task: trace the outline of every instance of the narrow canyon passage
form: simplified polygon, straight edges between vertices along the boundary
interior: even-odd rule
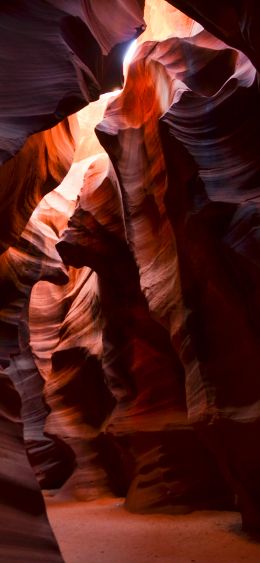
[[[256,0],[36,0],[14,0],[0,3],[0,495],[0,563],[180,563],[260,563],[260,45],[259,40],[260,2]]]

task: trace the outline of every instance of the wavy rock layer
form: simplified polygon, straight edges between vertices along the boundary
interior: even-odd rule
[[[122,44],[132,39],[144,25],[142,14],[143,2],[115,0],[114,7],[117,18],[111,18],[107,9],[107,2],[101,1],[98,6],[94,0],[67,2],[59,0],[48,0],[47,6],[43,0],[36,0],[33,4],[27,0],[23,0],[1,7],[1,25],[0,63],[2,80],[0,93],[2,134],[0,151],[1,155],[1,162],[14,155],[21,147],[29,135],[38,131],[52,127],[67,115],[78,110],[88,103],[98,98],[101,89],[105,91],[117,86],[122,79],[122,65],[117,51],[122,52]]]
[[[258,23],[260,15],[260,6],[258,0],[238,0],[234,3],[233,0],[212,0],[210,3],[205,0],[166,0],[169,4],[173,5],[188,15],[196,21],[200,22],[207,30],[224,41],[229,45],[243,51],[249,58],[259,71],[260,65],[260,48],[258,28]]]
[[[98,276],[100,304],[102,317],[102,364],[106,383],[117,403],[116,407],[97,435],[96,444],[101,462],[107,474],[113,493],[127,495],[127,507],[131,510],[168,510],[175,511],[183,507],[214,505],[229,501],[224,485],[204,447],[197,440],[186,419],[182,368],[171,345],[168,331],[151,317],[148,306],[140,287],[139,271],[126,239],[127,232],[124,220],[124,201],[114,169],[105,155],[95,160],[86,173],[84,183],[76,209],[57,247],[65,262],[79,268],[86,265],[96,271]],[[198,462],[194,479],[189,468],[189,461],[179,448],[185,442],[195,449]],[[209,490],[212,485],[214,490],[210,499],[202,491]],[[205,474],[201,471],[204,460],[207,470]],[[53,360],[54,365],[58,359],[54,353]],[[215,501],[221,495],[221,501]]]
[[[140,281],[151,309],[157,317],[164,309],[160,301],[168,290],[175,307],[172,324],[168,322],[173,344],[185,369],[188,415],[215,454],[226,478],[238,497],[244,526],[250,528],[259,526],[259,483],[255,471],[259,472],[259,451],[254,440],[259,424],[259,330],[256,313],[259,307],[257,245],[259,182],[259,141],[258,120],[259,103],[255,69],[245,56],[228,47],[205,31],[193,38],[169,40],[159,44],[149,43],[139,48],[129,71],[128,80],[122,95],[109,105],[103,123],[96,128],[99,140],[108,151],[120,178],[127,236],[139,267]],[[170,238],[165,243],[159,227],[163,224],[161,216],[170,220],[176,240],[176,248],[173,236],[171,266],[175,262],[174,286],[170,288],[159,260]],[[169,182],[164,206],[165,169],[160,156],[160,140],[158,132],[158,119],[164,108],[158,92],[162,91],[162,82],[173,104],[161,121],[159,130],[166,159]],[[156,294],[157,301],[153,302],[152,283],[153,279],[161,281]],[[161,245],[162,250],[155,252],[151,245]],[[141,103],[137,105],[132,85]],[[241,451],[247,451],[245,464]],[[155,275],[156,265],[161,273]],[[161,263],[166,266],[165,257]]]
[[[2,417],[3,452],[2,487],[9,532],[1,528],[4,561],[14,561],[17,548],[26,549],[26,560],[59,561],[59,553],[48,528],[40,495],[25,457],[16,395],[5,377],[11,376],[22,398],[22,414],[29,457],[43,486],[60,486],[72,471],[75,453],[79,465],[60,492],[63,497],[93,498],[109,490],[125,498],[129,510],[175,511],[207,507],[231,507],[237,498],[245,529],[260,528],[260,458],[258,442],[260,389],[259,384],[259,98],[256,70],[259,66],[258,2],[233,3],[178,0],[163,5],[167,15],[163,33],[175,22],[178,37],[139,46],[122,92],[109,100],[103,121],[96,129],[98,140],[108,153],[85,163],[85,157],[100,152],[100,145],[92,139],[79,145],[70,181],[44,200],[24,230],[37,202],[62,180],[72,161],[76,132],[72,122],[62,118],[98,97],[99,93],[120,83],[122,51],[143,25],[143,2],[117,0],[114,7],[117,18],[112,18],[106,2],[57,0],[29,2],[24,0],[1,9],[1,40],[5,47],[0,63],[3,78],[1,85],[2,161],[9,159],[0,170],[1,197],[0,324],[3,396]],[[173,3],[208,29],[199,33],[194,22],[170,7]],[[53,245],[58,242],[57,249],[69,268],[67,272]],[[42,394],[44,380],[50,415]],[[102,98],[96,114],[108,101]],[[88,137],[87,123],[80,125]],[[56,432],[66,443],[52,436]]]
[[[258,307],[257,204],[259,173],[258,94],[255,69],[245,56],[204,31],[192,37],[169,39],[161,43],[149,42],[139,46],[129,70],[124,91],[109,100],[103,121],[95,128],[99,141],[108,152],[111,162],[103,154],[85,168],[84,161],[77,164],[82,188],[75,211],[57,247],[64,261],[80,271],[71,278],[69,309],[60,318],[62,329],[56,340],[46,389],[52,410],[48,424],[63,433],[65,428],[78,439],[81,434],[97,455],[114,493],[127,495],[127,507],[131,510],[176,510],[198,506],[231,506],[237,495],[245,528],[259,525],[258,484],[254,468],[259,466],[258,450],[251,438],[258,427],[259,369],[256,311]],[[94,420],[90,404],[78,402],[77,396],[84,380],[90,393],[90,374],[104,383],[117,401],[111,416],[99,393],[100,417]],[[83,319],[83,301],[78,300],[74,310],[73,291],[78,279],[83,280],[84,304],[91,303],[91,312],[84,311],[87,329],[83,339],[75,310]],[[224,485],[210,451],[215,457],[230,488]],[[248,463],[243,462],[239,447],[242,442]],[[95,347],[98,341],[95,324],[97,317],[100,347]],[[189,425],[188,420],[196,426],[198,434]],[[197,464],[190,465],[190,453]],[[241,140],[248,137],[246,148]],[[94,295],[99,296],[93,309]],[[249,366],[251,375],[244,378]],[[77,352],[77,341],[83,343]],[[43,354],[39,341],[38,354]],[[237,271],[244,273],[238,280]]]
[[[124,43],[136,35],[143,25],[142,14],[143,4],[130,0],[127,4],[118,0],[116,9],[121,21],[110,20],[110,25],[105,21],[108,16],[106,3],[99,5],[98,13],[94,2],[47,2],[37,1],[32,5],[26,0],[1,9],[1,92],[1,162],[9,159],[22,147],[21,151],[1,168],[1,252],[16,243],[34,208],[43,196],[60,182],[71,164],[74,147],[73,135],[66,121],[46,132],[31,134],[51,127],[71,113],[97,97],[102,90],[119,84],[122,80],[120,55],[125,47]],[[41,481],[46,484],[46,479],[42,475],[42,463],[49,454],[53,461],[53,452],[48,452],[53,446],[53,441],[44,438],[39,451],[39,438],[43,438],[43,422],[46,415],[46,407],[41,397],[42,383],[28,347],[23,343],[20,351],[20,337],[28,342],[27,319],[20,320],[20,313],[28,304],[29,296],[26,277],[29,271],[16,272],[16,266],[29,262],[35,275],[34,248],[29,250],[29,258],[24,256],[24,249],[19,248],[2,258],[3,289],[7,288],[7,307],[2,308],[3,329],[7,329],[1,342],[1,355],[23,398],[23,413],[26,435],[34,465],[40,466]],[[36,404],[30,400],[32,391],[37,395]],[[16,354],[10,363],[10,353]],[[35,433],[38,444],[34,444]],[[19,324],[23,324],[21,334]]]
[[[0,314],[0,363],[5,369],[4,373],[11,378],[19,392],[22,402],[22,409],[21,413],[24,426],[24,438],[28,454],[39,481],[42,487],[56,487],[61,485],[70,474],[73,468],[73,454],[62,442],[55,438],[44,434],[44,427],[48,409],[43,397],[43,380],[36,366],[30,345],[30,336],[28,322],[28,315],[30,295],[33,285],[43,278],[55,284],[63,284],[67,282],[68,278],[66,270],[60,259],[55,248],[57,237],[50,227],[42,222],[39,217],[33,216],[19,240],[16,247],[10,247],[0,258],[0,284],[2,296]]]
[[[189,309],[188,328],[194,352],[198,361],[198,371],[186,375],[187,401],[191,419],[198,425],[199,430],[215,453],[226,477],[238,496],[244,527],[259,527],[259,481],[256,477],[260,467],[259,450],[253,438],[259,428],[259,328],[258,324],[259,296],[259,259],[256,253],[259,225],[257,218],[259,205],[259,118],[255,119],[259,109],[259,97],[255,70],[244,56],[219,46],[216,57],[205,68],[205,82],[207,90],[213,66],[223,61],[217,71],[218,83],[211,92],[205,92],[202,84],[196,85],[196,74],[192,81],[192,90],[189,81],[183,80],[189,88],[179,96],[175,95],[175,101],[161,121],[161,133],[167,165],[169,184],[166,198],[168,215],[171,219],[176,237],[184,302]],[[232,73],[231,79],[227,81],[225,62]],[[198,36],[196,40],[197,45],[202,39]]]
[[[78,498],[90,499],[109,492],[106,474],[100,465],[95,438],[104,419],[115,403],[104,383],[104,376],[101,363],[102,345],[102,322],[97,277],[94,271],[86,267],[78,270],[71,268],[67,271],[68,283],[62,286],[55,286],[45,281],[40,281],[33,289],[30,302],[30,340],[37,366],[45,382],[45,396],[51,410],[46,428],[51,435],[58,434],[76,453],[77,468],[72,477],[59,493],[59,498]],[[86,172],[91,163],[91,159],[75,164],[61,186],[56,191],[44,198],[37,210],[37,217],[58,234],[63,230],[67,223],[69,216],[75,208],[75,200]]]
[[[6,163],[0,168],[0,252],[16,242],[40,199],[60,183],[71,165],[75,147],[74,138],[75,130],[69,126],[66,117],[98,98],[101,93],[121,86],[123,82],[122,62],[124,53],[130,41],[144,29],[143,2],[134,0],[115,0],[114,7],[117,18],[111,20],[106,2],[97,3],[92,0],[69,2],[57,0],[36,0],[33,4],[27,0],[16,1],[10,6],[2,6],[0,22],[0,66],[2,79],[0,89],[1,123],[0,164]]]
[[[16,244],[33,211],[44,195],[56,187],[62,180],[68,171],[72,163],[75,146],[76,126],[72,118],[66,119],[51,129],[35,134],[28,138],[23,147],[14,157],[3,164],[0,168],[0,215],[1,219],[0,234],[1,238],[0,253],[10,246]]]
[[[59,563],[63,561],[47,519],[44,503],[39,488],[28,461],[24,447],[22,425],[20,421],[20,398],[11,383],[1,369],[0,378],[1,401],[0,410],[1,444],[0,449],[1,456],[0,487],[1,501],[0,508],[2,516],[0,531],[0,560],[10,563],[14,563],[19,560],[33,563],[37,561],[47,561],[51,563]]]

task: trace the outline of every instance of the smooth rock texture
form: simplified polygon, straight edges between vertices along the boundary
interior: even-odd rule
[[[0,212],[1,220],[0,233],[1,237],[0,252],[6,250],[8,246],[16,244],[32,213],[44,195],[56,187],[62,180],[68,171],[72,163],[77,133],[77,125],[74,118],[66,119],[51,129],[35,134],[29,137],[20,151],[12,158],[3,164],[0,168]]]
[[[145,30],[138,39],[138,43],[144,43],[145,41],[153,39],[154,41],[163,40],[170,36],[181,37],[187,37],[197,32],[200,27],[198,23],[173,6],[168,2],[164,0],[146,0],[145,4],[144,17],[147,26]]]
[[[185,368],[185,379],[189,419],[198,426],[199,433],[214,453],[225,476],[237,496],[245,528],[259,527],[258,480],[255,475],[259,473],[259,451],[252,437],[258,432],[259,402],[259,333],[255,314],[259,306],[255,265],[260,263],[255,254],[257,237],[256,228],[259,191],[259,119],[255,119],[259,107],[256,71],[246,57],[233,50],[204,31],[189,39],[173,39],[157,44],[146,44],[140,47],[130,68],[125,88],[121,96],[109,104],[103,122],[96,129],[100,141],[108,151],[119,176],[124,201],[128,236],[138,262],[141,284],[143,269],[148,280],[149,262],[144,243],[151,245],[152,237],[145,229],[147,215],[155,230],[157,212],[157,225],[161,225],[155,203],[159,180],[166,172],[159,159],[160,145],[155,124],[152,128],[152,117],[164,112],[160,106],[160,77],[172,98],[173,104],[161,121],[160,132],[168,171],[168,189],[165,197],[166,215],[171,222],[176,239],[178,260],[176,264],[175,291],[168,292],[179,304],[182,322],[171,328],[172,341]],[[244,216],[249,229],[248,238],[252,267],[244,262],[245,248],[237,222],[237,216],[243,225]],[[160,291],[155,292],[157,299],[164,295],[161,276],[154,275],[149,278],[160,280]],[[237,276],[239,259],[243,265],[243,281],[239,283]],[[151,310],[153,303],[149,294],[151,283],[143,283]],[[145,160],[149,161],[148,173],[148,190],[142,182],[146,179]],[[246,454],[247,463],[242,463],[241,440]],[[178,300],[178,281],[179,271],[182,300]],[[150,206],[143,204],[149,193],[151,200]],[[140,89],[132,94],[135,82]],[[156,160],[153,154],[153,144],[156,148]],[[250,297],[248,292],[249,287],[254,288]],[[245,135],[248,135],[248,144],[244,144]],[[158,310],[163,311],[162,305],[158,302]],[[159,69],[153,67],[159,63],[163,66]],[[232,249],[227,246],[231,238]],[[137,179],[142,179],[138,188]],[[156,243],[161,240],[157,234]],[[173,316],[176,323],[176,309]]]
[[[106,474],[100,466],[95,438],[104,419],[114,405],[114,401],[105,384],[101,363],[102,345],[102,324],[97,277],[94,271],[86,267],[78,270],[69,267],[68,273],[68,283],[63,286],[53,286],[44,281],[39,282],[32,291],[29,314],[30,324],[30,341],[37,366],[45,382],[45,397],[50,408],[50,413],[47,420],[46,429],[50,434],[57,434],[71,446],[76,456],[77,468],[72,477],[59,493],[60,498],[72,497],[90,499],[109,491]],[[85,174],[91,165],[92,159],[74,164],[68,176],[63,183],[56,191],[44,198],[36,211],[38,217],[58,233],[62,232],[75,205],[75,198]]]
[[[195,20],[199,22],[210,32],[224,41],[229,45],[243,51],[249,58],[259,71],[260,59],[260,49],[258,28],[258,24],[260,13],[260,6],[258,0],[236,0],[236,3],[232,0],[212,0],[210,3],[205,0],[167,0],[167,2],[181,10]]]
[[[117,14],[117,19],[110,19],[106,0],[98,3],[92,0],[70,2],[59,0],[36,0],[32,4],[29,0],[16,1],[1,7],[0,28],[0,67],[2,79],[0,89],[0,124],[1,128],[0,159],[1,164],[8,160],[0,169],[0,252],[16,241],[41,198],[59,184],[72,164],[73,152],[75,148],[74,129],[69,126],[66,116],[72,114],[90,102],[98,99],[100,94],[123,85],[123,57],[128,45],[145,27],[143,16],[144,1],[140,0],[117,1],[113,4]]]
[[[200,434],[215,454],[219,464],[238,497],[238,505],[241,510],[244,528],[259,528],[259,484],[258,480],[260,457],[254,437],[259,431],[259,329],[255,315],[259,306],[259,295],[256,284],[255,269],[260,260],[255,255],[257,234],[256,218],[259,195],[259,160],[257,156],[259,143],[259,119],[255,120],[259,105],[259,96],[254,70],[243,56],[237,54],[231,78],[228,82],[223,62],[217,74],[219,80],[223,71],[223,84],[206,96],[196,88],[195,74],[193,91],[184,91],[161,120],[161,132],[169,180],[166,201],[168,215],[171,219],[176,237],[184,301],[190,312],[187,322],[188,330],[198,362],[198,372],[186,372],[187,405],[191,420],[197,424]],[[237,221],[242,225],[246,223],[248,230],[242,243]],[[246,264],[244,257],[244,244],[251,248]],[[200,36],[196,36],[196,43],[200,42]],[[249,136],[245,146],[245,135]]]
[[[2,479],[9,533],[2,526],[4,561],[32,560],[56,561],[60,556],[47,523],[40,493],[25,454],[25,445],[41,486],[55,489],[56,500],[93,500],[110,494],[124,498],[128,511],[180,513],[198,509],[239,509],[244,529],[255,532],[260,529],[260,457],[258,441],[260,415],[259,286],[259,65],[258,3],[253,0],[214,2],[179,0],[171,2],[115,1],[113,18],[108,1],[24,0],[5,5],[0,13],[1,123],[0,214],[0,354],[3,414],[0,432],[3,436]],[[125,83],[122,90],[107,92],[123,85],[123,52],[144,27],[143,12],[148,20],[145,44],[140,36],[133,60],[124,65]],[[77,117],[72,114],[104,93],[99,100]],[[22,430],[18,397],[8,378],[12,378],[21,398]],[[31,516],[34,510],[40,517],[31,526]],[[17,470],[15,458],[19,454],[21,471]]]
[[[28,315],[30,296],[33,285],[40,280],[44,279],[55,284],[63,284],[67,282],[68,278],[66,269],[60,260],[55,247],[57,237],[50,227],[42,222],[35,214],[29,222],[16,247],[11,247],[0,256],[0,284],[2,296],[0,314],[0,362],[5,369],[4,373],[12,379],[18,391],[22,401],[21,415],[24,426],[24,440],[29,457],[41,486],[45,488],[60,486],[69,476],[74,466],[73,452],[55,437],[47,436],[44,432],[45,421],[49,410],[43,397],[44,382],[36,366],[30,344],[30,332]]]
[[[257,424],[258,371],[257,324],[253,311],[259,304],[256,289],[250,294],[245,287],[246,308],[239,303],[235,270],[240,260],[250,287],[256,287],[257,267],[255,230],[250,232],[248,245],[241,235],[253,219],[257,223],[257,204],[259,169],[257,119],[251,118],[259,111],[255,69],[246,57],[212,36],[205,30],[192,37],[169,39],[163,42],[149,42],[139,46],[129,69],[124,90],[107,101],[104,119],[96,128],[98,139],[109,154],[113,167],[105,155],[97,157],[86,170],[83,163],[77,168],[86,171],[79,200],[68,228],[57,247],[65,262],[77,268],[89,267],[91,279],[94,271],[99,304],[101,347],[94,351],[102,365],[101,376],[118,403],[103,426],[98,425],[94,442],[113,491],[117,494],[127,494],[126,506],[131,510],[188,510],[193,506],[232,506],[236,497],[242,511],[244,527],[258,527],[258,505],[251,492],[258,487],[253,468],[259,463],[257,449],[249,435],[254,435]],[[78,437],[84,409],[76,400],[75,389],[80,388],[78,374],[89,370],[76,351],[77,332],[75,315],[73,325],[66,322],[64,335],[54,351],[46,389],[52,409],[48,424],[53,428],[57,419],[60,433],[73,428]],[[244,439],[249,463],[245,468],[235,447]],[[189,455],[197,460],[197,468],[193,465],[193,474],[187,470]],[[245,369],[250,365],[251,384],[246,389]],[[199,440],[186,419],[186,400],[189,421],[196,425]],[[229,491],[220,477],[218,466],[231,487]],[[86,325],[91,338],[93,321],[91,315]],[[227,460],[231,443],[234,451],[232,464]],[[69,395],[72,384],[74,389],[73,410]],[[244,149],[243,139],[247,133],[251,140]],[[252,248],[245,263],[245,253],[249,243]],[[62,405],[69,401],[70,407],[67,412]],[[86,339],[83,348],[90,351]],[[223,166],[228,157],[229,167]],[[252,266],[247,267],[250,255]],[[89,430],[84,437],[90,440]],[[90,286],[88,296],[92,302]]]
[[[139,274],[133,255],[126,241],[126,226],[123,220],[123,206],[118,181],[113,168],[106,155],[96,159],[90,166],[84,178],[84,184],[74,213],[57,247],[65,263],[80,268],[87,265],[97,271],[102,319],[102,335],[103,347],[101,359],[107,386],[117,401],[117,405],[103,427],[102,433],[97,436],[97,444],[114,493],[128,494],[126,504],[129,510],[139,511],[152,510],[189,510],[191,506],[208,505],[214,506],[232,502],[221,479],[204,447],[198,442],[193,430],[188,426],[185,407],[183,370],[170,343],[169,335],[164,327],[151,317],[148,306],[140,287]],[[187,457],[182,449],[185,442],[188,456],[194,448],[196,460],[196,467],[191,474]],[[53,362],[57,359],[54,353]]]
[[[37,561],[56,563],[61,563],[63,560],[48,521],[43,500],[37,483],[25,452],[22,426],[20,418],[20,398],[13,385],[1,368],[0,377],[0,414],[1,444],[0,449],[1,457],[0,480],[0,494],[1,498],[0,505],[1,514],[0,539],[0,560],[9,563],[17,563],[21,561],[33,563]]]
[[[130,40],[145,26],[142,16],[143,2],[134,0],[116,0],[114,7],[117,18],[111,19],[107,9],[108,3],[103,0],[97,4],[94,0],[76,0],[72,2],[64,0],[48,0],[47,6],[43,0],[35,0],[32,4],[29,0],[16,1],[1,7],[0,32],[1,39],[0,48],[1,55],[0,64],[2,78],[0,96],[2,133],[1,140],[1,162],[13,156],[21,147],[28,136],[42,129],[48,129],[60,121],[67,115],[76,111],[88,103],[98,98],[100,90],[110,90],[118,85],[122,79],[122,61],[116,52],[109,54],[113,48]]]

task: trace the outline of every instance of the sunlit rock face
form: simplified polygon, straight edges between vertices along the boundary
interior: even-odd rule
[[[42,486],[60,486],[59,498],[91,499],[110,492],[125,497],[128,510],[177,512],[198,508],[230,508],[238,501],[245,529],[260,527],[259,390],[259,99],[256,70],[258,63],[257,2],[188,2],[146,1],[147,35],[139,41],[123,90],[103,96],[79,114],[79,130],[74,119],[65,117],[99,96],[100,92],[120,86],[122,75],[122,52],[142,27],[143,2],[117,0],[113,19],[106,2],[57,0],[38,2],[17,2],[3,9],[2,39],[9,46],[10,30],[17,30],[16,55],[12,49],[2,86],[3,118],[2,157],[7,160],[0,169],[1,196],[0,323],[0,355],[3,372],[3,410],[11,390],[10,410],[14,404],[16,425],[9,428],[14,440],[12,468],[18,451],[27,469],[13,475],[18,491],[16,505],[11,492],[5,497],[15,523],[22,516],[30,522],[30,513],[20,501],[37,484],[26,464],[17,397],[6,376],[13,380],[21,397],[25,441],[31,463]],[[26,545],[33,527],[17,539],[17,530],[10,527],[13,537],[9,544]],[[70,167],[69,174],[59,187],[46,196],[63,178]],[[53,560],[59,556],[50,538]],[[42,507],[38,489],[34,506]],[[13,75],[24,88],[14,88]],[[3,484],[10,469],[3,469]],[[32,57],[25,56],[33,43]]]
[[[1,219],[0,234],[1,238],[0,247],[0,253],[10,246],[16,243],[31,215],[43,196],[59,184],[68,171],[72,163],[75,146],[75,138],[78,126],[72,118],[66,119],[51,129],[32,135],[25,143],[22,149],[12,158],[3,164],[0,168],[0,184],[1,188],[0,197],[0,215]]]
[[[97,100],[100,94],[123,85],[123,55],[129,42],[140,33],[144,26],[142,1],[130,0],[126,2],[118,0],[113,4],[118,17],[111,20],[106,2],[99,2],[98,7],[94,0],[69,2],[57,0],[49,1],[47,8],[44,0],[36,0],[33,4],[27,0],[2,7],[0,25],[0,66],[2,78],[0,88],[1,116],[0,164],[8,160],[0,170],[0,203],[1,207],[0,222],[0,252],[18,238],[40,199],[59,184],[71,166],[75,147],[74,130],[65,118],[90,102]]]
[[[41,374],[45,381],[45,396],[51,411],[48,417],[46,429],[51,435],[57,434],[71,446],[76,454],[77,468],[72,477],[59,493],[59,498],[72,498],[91,499],[109,492],[108,479],[98,460],[98,452],[95,442],[101,424],[113,407],[115,402],[105,384],[101,362],[102,348],[102,321],[98,286],[96,273],[88,267],[83,267],[78,270],[69,267],[68,273],[68,283],[63,286],[54,286],[44,281],[39,282],[33,289],[30,304],[30,328],[31,344],[36,363]],[[45,198],[37,210],[37,215],[60,235],[75,207],[75,199],[93,158],[86,161],[76,162],[61,187]]]
[[[258,0],[239,0],[235,2],[232,0],[212,0],[210,3],[205,0],[167,0],[167,2],[185,13],[195,20],[199,22],[210,32],[224,41],[229,45],[243,51],[249,58],[259,71],[260,59],[260,45],[259,40],[258,25],[260,14],[260,6]]]
[[[55,247],[58,238],[54,231],[46,224],[41,221],[39,215],[33,216],[24,230],[16,247],[11,247],[0,256],[1,301],[0,322],[0,362],[4,369],[4,374],[12,379],[22,399],[22,409],[21,413],[24,425],[24,439],[29,457],[41,486],[45,488],[54,488],[61,485],[71,473],[74,466],[74,457],[71,451],[56,438],[44,435],[44,427],[48,409],[43,397],[43,388],[44,382],[37,368],[30,345],[29,321],[28,317],[30,296],[33,285],[40,280],[46,280],[54,284],[65,284],[68,280],[67,271],[60,259]]]
[[[46,485],[46,457],[51,466],[56,465],[55,457],[61,446],[57,439],[43,437],[43,426],[46,415],[46,405],[42,398],[42,381],[30,349],[27,313],[31,287],[44,276],[41,270],[42,259],[37,228],[33,235],[34,241],[25,239],[25,248],[20,246],[19,238],[34,209],[42,197],[60,183],[71,165],[75,146],[75,129],[66,117],[97,98],[100,93],[122,84],[122,54],[126,47],[126,43],[138,35],[143,26],[143,2],[132,0],[125,2],[118,0],[114,5],[118,18],[111,20],[106,1],[98,4],[92,1],[74,2],[54,0],[47,3],[39,0],[32,4],[24,0],[1,8],[1,54],[0,63],[2,80],[0,89],[1,109],[1,128],[0,159],[3,164],[0,171],[1,197],[1,246],[0,251],[4,253],[1,265],[1,284],[6,293],[6,301],[1,304],[1,356],[5,370],[16,383],[22,398],[22,411],[29,455],[42,485]],[[41,557],[37,551],[32,557],[22,547],[28,544],[29,529],[33,537],[35,527],[24,525],[20,540],[14,533],[4,539],[5,551],[2,558],[11,562],[16,556],[8,552],[8,544],[23,552],[27,561]],[[29,478],[21,483],[16,503],[19,508],[19,496],[30,496]],[[46,561],[59,560],[50,552],[45,554],[43,529],[38,531],[42,539],[42,555]],[[67,475],[71,460],[62,445],[63,466]],[[52,275],[45,278],[59,283],[59,268],[52,270]],[[10,458],[13,467],[17,466],[14,448],[9,445]],[[7,505],[12,503],[13,493],[6,494]],[[13,530],[20,527],[14,517]],[[21,436],[15,426],[12,431]],[[21,450],[25,456],[24,447],[21,442]],[[38,499],[36,494],[35,505],[36,512]],[[20,479],[18,469],[17,484]],[[36,396],[34,404],[32,393]],[[31,473],[32,488],[34,481]],[[60,465],[59,472],[64,473]],[[37,543],[37,528],[35,534]]]
[[[57,247],[65,263],[81,269],[85,265],[97,272],[100,304],[102,319],[102,366],[106,384],[117,404],[97,434],[96,444],[102,464],[107,473],[114,493],[127,495],[126,506],[131,510],[139,511],[150,510],[179,510],[181,504],[187,511],[192,506],[202,506],[214,506],[231,501],[210,456],[199,442],[187,422],[184,392],[184,372],[170,341],[169,332],[152,317],[140,285],[140,274],[127,237],[125,198],[112,165],[104,154],[97,158],[90,166],[84,178],[84,183],[76,209]],[[189,458],[181,449],[184,443],[196,453],[196,463],[192,473],[190,469]],[[88,371],[92,367],[85,364],[85,379],[89,378]],[[133,156],[138,154],[139,144],[135,143],[136,151]],[[53,363],[60,360],[54,353]]]
[[[199,28],[198,22],[183,13],[168,2],[164,0],[146,0],[145,5],[144,17],[147,24],[146,31],[139,37],[138,42],[144,42],[152,39],[156,41],[165,39],[170,36],[187,37],[194,34]]]
[[[26,0],[1,7],[1,56],[0,63],[2,80],[0,92],[2,133],[1,138],[1,162],[13,156],[21,147],[29,135],[42,129],[50,128],[69,114],[97,98],[102,90],[106,91],[118,85],[122,79],[122,71],[117,51],[112,49],[132,39],[144,26],[142,15],[143,2],[134,0],[116,0],[114,7],[117,18],[111,18],[105,0],[98,3],[94,0],[74,1],[50,0],[47,7],[43,0],[37,0],[32,3]]]
[[[127,464],[134,467],[126,501],[130,509],[146,509],[157,505],[166,508],[165,495],[158,493],[159,483],[155,477],[149,490],[150,477],[146,479],[145,496],[139,477],[150,472],[145,469],[148,458],[153,476],[160,469],[167,473],[171,507],[177,505],[178,493],[171,482],[169,466],[161,466],[160,459],[170,454],[160,432],[160,406],[159,389],[155,405],[139,386],[142,380],[132,367],[122,369],[122,376],[118,378],[118,366],[106,363],[106,330],[108,330],[110,349],[120,351],[113,326],[123,321],[120,331],[122,356],[126,358],[123,327],[135,326],[123,312],[122,306],[118,315],[111,316],[109,310],[117,311],[119,295],[124,287],[126,303],[131,302],[127,287],[133,274],[127,260],[138,266],[138,283],[155,322],[159,322],[169,336],[177,363],[172,369],[172,376],[184,367],[188,416],[215,455],[233,491],[238,497],[245,527],[257,526],[259,508],[253,494],[259,487],[254,471],[259,465],[257,449],[248,438],[257,429],[259,359],[255,313],[258,303],[256,288],[250,296],[248,287],[256,287],[257,272],[256,237],[253,225],[257,222],[258,169],[258,121],[251,117],[258,115],[258,95],[255,69],[246,57],[204,32],[188,39],[171,39],[159,44],[149,43],[139,47],[129,71],[125,87],[122,93],[109,102],[103,121],[96,129],[99,140],[109,154],[119,181],[125,235],[131,254],[122,244],[120,230],[112,245],[109,224],[113,215],[106,214],[106,198],[104,186],[104,206],[102,211],[102,185],[93,192],[93,178],[87,174],[79,204],[58,247],[65,261],[79,267],[85,264],[96,270],[99,276],[101,309],[108,327],[103,329],[103,364],[108,383],[117,400],[117,406],[106,426],[104,436],[117,444],[127,435],[130,454]],[[157,435],[151,438],[150,449],[144,433],[130,439],[135,425],[135,418],[153,433],[155,423]],[[155,375],[155,382],[159,378],[162,395],[180,398],[178,390],[163,392],[163,376]],[[140,356],[144,381],[149,369],[144,351]],[[250,462],[245,466],[239,453],[242,442]],[[173,418],[167,419],[167,407],[164,411],[168,424],[174,424],[174,416],[181,411],[176,401]],[[138,414],[138,400],[144,396],[143,417]],[[251,140],[246,147],[238,141],[247,134]],[[135,316],[136,292],[129,314]],[[144,414],[147,407],[152,413],[153,424]],[[146,344],[149,350],[147,356],[152,357],[147,329]],[[232,442],[233,459],[230,463],[228,453]],[[249,226],[248,243],[244,241],[245,230]],[[243,272],[243,281],[237,278],[238,269]],[[245,261],[245,255],[248,244],[251,249]],[[152,378],[147,376],[150,393]],[[160,353],[158,335],[156,353]],[[115,264],[121,264],[120,268],[114,272]],[[192,438],[187,449],[195,445]],[[131,343],[129,332],[125,341]],[[164,367],[166,389],[167,371]],[[245,375],[250,365],[250,376]],[[160,483],[164,492],[168,488]],[[192,486],[188,496],[192,499]],[[159,365],[164,365],[161,355]],[[155,324],[151,331],[156,334]]]

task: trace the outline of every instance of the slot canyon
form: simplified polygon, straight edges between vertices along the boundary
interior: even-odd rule
[[[0,563],[219,563],[260,562],[260,35],[260,0],[12,0],[0,3],[0,403]]]

